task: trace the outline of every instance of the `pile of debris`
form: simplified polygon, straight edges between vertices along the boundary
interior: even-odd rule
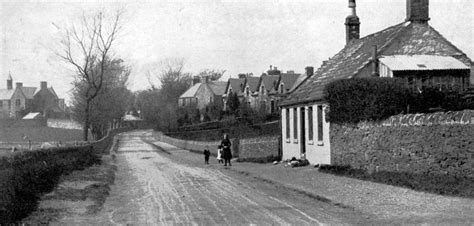
[[[304,158],[298,159],[295,158],[295,157],[291,157],[293,158],[282,161],[285,167],[301,167],[306,166],[310,164],[308,160]]]

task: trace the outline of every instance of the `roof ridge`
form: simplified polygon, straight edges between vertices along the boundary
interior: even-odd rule
[[[453,48],[457,51],[458,51],[468,59],[471,61],[471,65],[473,63],[472,59],[469,58],[468,55],[461,50],[457,47],[450,41],[446,38],[439,32],[433,27],[432,26],[428,24],[428,28],[430,29],[438,35],[443,39],[443,41],[447,42],[448,45]]]

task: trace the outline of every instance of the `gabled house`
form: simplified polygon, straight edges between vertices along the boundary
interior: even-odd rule
[[[263,74],[260,79],[258,87],[259,87],[258,93],[259,110],[268,114],[269,113],[273,113],[273,112],[275,108],[275,102],[274,98],[272,99],[271,95],[277,85],[278,81],[280,80],[281,76],[280,74],[276,75],[267,74]]]
[[[356,12],[355,0],[349,0],[349,6],[351,13],[346,19],[346,46],[321,66],[314,74],[307,78],[290,93],[280,104],[281,109],[282,146],[284,159],[303,156],[313,164],[331,164],[330,124],[326,119],[326,113],[328,106],[324,99],[323,92],[325,85],[337,79],[343,79],[374,76],[399,77],[405,80],[407,84],[415,89],[419,89],[426,85],[434,85],[439,87],[454,88],[463,90],[469,87],[469,78],[472,61],[460,50],[429,25],[429,0],[407,0],[407,16],[405,21],[359,39],[360,22]]]
[[[249,106],[254,109],[258,109],[258,94],[259,88],[258,86],[260,82],[261,77],[254,77],[250,76],[245,79],[245,81],[243,85],[243,103],[248,104],[248,106]]]
[[[269,113],[272,113],[279,112],[278,105],[281,99],[285,98],[288,94],[290,90],[296,83],[300,77],[305,77],[305,75],[295,73],[294,71],[287,71],[287,73],[281,73],[279,77],[278,81],[276,81],[272,88],[269,92],[270,106],[269,105],[270,111]]]
[[[223,97],[223,110],[226,111],[227,111],[228,98],[230,97],[231,93],[235,94],[239,97],[239,101],[242,101],[243,97],[243,88],[245,81],[246,77],[242,76],[238,78],[229,78],[226,85]]]
[[[45,117],[63,117],[65,114],[65,108],[64,99],[60,99],[52,87],[47,88],[47,82],[42,81],[40,90],[35,87],[24,87],[22,82],[17,82],[14,90],[13,87],[13,80],[10,74],[7,80],[7,89],[0,89],[0,118],[20,118],[24,114],[31,112],[40,112]]]
[[[17,83],[15,89],[13,87],[13,80],[10,74],[7,80],[7,89],[0,89],[0,119],[9,118],[17,118],[21,117],[21,113],[26,107],[26,97],[22,91],[21,86],[22,88],[22,83]]]
[[[223,96],[227,83],[222,81],[209,81],[207,77],[201,82],[195,84],[181,95],[178,100],[178,107],[185,107],[194,106],[199,109],[203,109],[209,104],[216,101],[221,105],[223,100],[222,101]]]

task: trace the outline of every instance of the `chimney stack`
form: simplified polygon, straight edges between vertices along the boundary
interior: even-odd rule
[[[306,72],[306,76],[310,76],[313,75],[314,71],[314,67],[310,66],[307,66],[305,69]]]
[[[409,21],[417,23],[426,23],[430,20],[429,15],[429,0],[407,0],[407,5],[406,3],[407,11],[407,16],[406,21]]]
[[[192,81],[192,85],[194,85],[200,82],[200,77],[198,76],[194,76]]]
[[[41,81],[40,84],[40,89],[47,89],[47,82],[45,81]]]
[[[371,58],[372,64],[372,71],[371,75],[374,77],[378,77],[379,76],[378,67],[378,59],[377,46],[375,45],[373,45],[372,54],[372,60]]]
[[[9,77],[7,79],[7,89],[9,90],[13,88],[13,80],[10,73],[9,72]]]
[[[345,25],[346,27],[346,44],[349,44],[351,40],[358,39],[359,39],[360,35],[360,22],[359,18],[356,14],[356,5],[355,0],[349,0],[350,15],[346,17]]]
[[[16,83],[16,88],[22,88],[23,87],[23,83],[19,82]]]

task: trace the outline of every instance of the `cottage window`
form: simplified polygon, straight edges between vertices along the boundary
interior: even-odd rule
[[[317,109],[317,113],[318,129],[318,141],[322,142],[323,140],[323,111],[323,107],[322,105],[318,105]]]
[[[246,95],[249,96],[250,92],[249,91],[249,87],[246,87]]]
[[[298,127],[297,108],[293,108],[293,128],[294,140],[297,141],[298,137],[298,129],[297,131]]]
[[[288,108],[286,108],[286,116],[285,114],[286,118],[286,137],[289,142],[290,136],[290,109]]]
[[[16,99],[16,106],[19,106],[17,107],[21,106],[21,100],[20,99]]]
[[[311,142],[313,139],[313,107],[309,107],[308,110],[308,138]]]
[[[280,93],[283,94],[284,92],[284,84],[280,84]]]
[[[264,86],[262,84],[261,89],[261,95],[264,95]]]
[[[8,100],[7,104],[8,102],[8,109],[11,109],[11,100]]]

